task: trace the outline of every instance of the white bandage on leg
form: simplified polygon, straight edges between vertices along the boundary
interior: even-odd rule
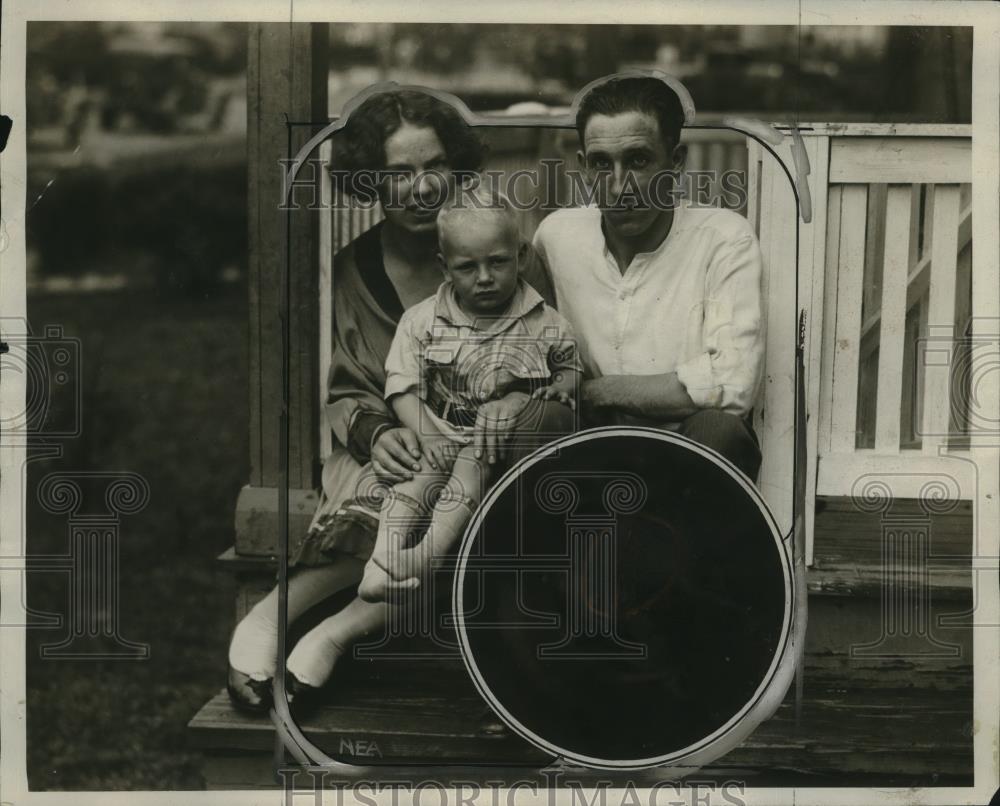
[[[462,491],[455,490],[449,487],[442,492],[433,510],[431,526],[429,532],[431,538],[427,543],[428,559],[444,556],[461,536],[478,506],[478,500]]]
[[[254,679],[265,680],[273,676],[276,668],[277,626],[277,600],[276,589],[252,609],[236,627],[229,649],[229,665],[234,669]]]
[[[321,622],[298,642],[287,660],[287,669],[301,682],[317,688],[326,683],[338,661],[358,639],[384,626],[388,606],[384,604],[371,604],[355,599],[339,612]]]
[[[229,649],[229,663],[232,668],[252,678],[263,680],[273,677],[276,667],[278,628],[278,589],[275,588],[249,612],[236,628]],[[288,585],[288,622],[292,623],[311,607],[348,586],[357,582],[360,577],[363,566],[359,559],[344,556],[332,565],[305,568],[290,577]]]
[[[346,648],[337,628],[337,617],[333,616],[325,620],[299,640],[288,659],[286,668],[301,682],[317,688],[323,685],[329,677],[336,663],[344,654]]]

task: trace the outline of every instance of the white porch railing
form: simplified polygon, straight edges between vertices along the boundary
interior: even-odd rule
[[[807,309],[807,408],[809,561],[812,556],[811,529],[815,495],[850,496],[858,493],[860,481],[877,477],[888,495],[903,498],[923,497],[929,483],[939,484],[945,498],[970,500],[975,494],[975,465],[968,454],[969,354],[965,346],[972,318],[971,203],[971,136],[967,126],[872,126],[852,124],[803,127],[802,134],[811,169],[808,179],[813,208],[813,221],[799,226],[798,263],[801,308]],[[794,309],[795,231],[793,196],[781,164],[755,142],[750,142],[750,216],[757,226],[767,266],[768,338],[764,400],[758,421],[765,454],[760,483],[765,495],[780,514],[788,512],[791,488],[787,460],[791,436],[791,379],[788,374],[794,347],[789,313]],[[792,166],[790,137],[776,152],[785,165]]]

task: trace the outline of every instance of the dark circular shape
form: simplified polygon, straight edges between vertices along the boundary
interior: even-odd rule
[[[717,454],[681,436],[650,428],[598,428],[560,439],[521,461],[493,487],[469,526],[460,549],[454,591],[454,609],[464,661],[480,692],[512,730],[553,755],[593,767],[638,768],[722,755],[739,739],[737,727],[758,712],[788,647],[794,598],[790,557],[772,516],[751,482]]]

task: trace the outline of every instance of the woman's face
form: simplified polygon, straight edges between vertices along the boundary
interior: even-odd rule
[[[379,197],[387,219],[395,226],[414,233],[435,231],[438,211],[452,192],[454,184],[445,149],[433,128],[405,123],[386,139],[385,146],[387,177],[380,185]]]

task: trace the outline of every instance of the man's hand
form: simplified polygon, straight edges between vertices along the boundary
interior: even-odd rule
[[[396,427],[383,430],[372,446],[371,456],[374,470],[379,479],[393,484],[413,478],[413,472],[421,470],[420,459],[422,455],[421,444],[415,432],[406,427]]]
[[[535,389],[531,396],[532,399],[551,400],[557,400],[561,403],[568,406],[571,410],[575,410],[576,406],[576,399],[564,389],[561,389],[554,385],[549,385]]]
[[[490,401],[480,406],[478,410],[473,443],[475,459],[486,457],[490,465],[506,457],[506,444],[513,432],[518,416],[528,404],[531,398],[527,394],[519,392],[512,392],[500,400]]]

